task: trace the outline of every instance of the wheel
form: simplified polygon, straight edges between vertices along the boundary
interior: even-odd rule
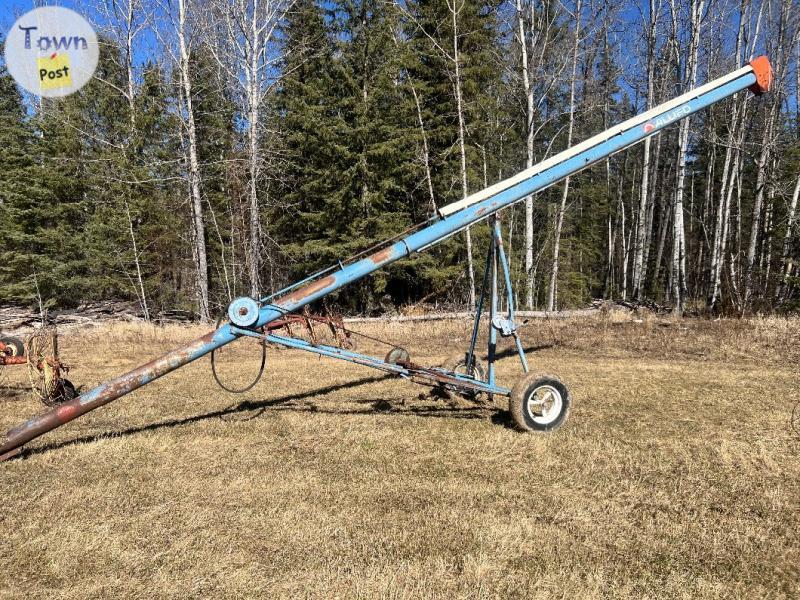
[[[20,339],[12,337],[6,337],[4,338],[0,338],[0,343],[4,344],[6,347],[4,351],[7,355],[16,357],[25,355],[25,348],[24,344]]]
[[[529,373],[518,381],[513,388],[509,400],[509,410],[517,426],[524,431],[553,431],[557,429],[567,420],[570,408],[571,401],[567,387],[555,376],[549,375]]]
[[[61,379],[61,403],[66,402],[78,397],[79,393],[72,382],[66,379]]]
[[[482,382],[487,381],[486,369],[482,362],[477,356],[473,356],[473,359],[471,367],[468,372],[467,367],[466,356],[462,356],[451,361],[448,366],[451,371],[460,375],[465,375]]]
[[[463,376],[468,376],[476,380],[483,382],[487,382],[487,375],[485,366],[477,356],[473,356],[473,360],[470,370],[467,369],[466,358],[465,354],[451,359],[445,365],[448,370]],[[448,390],[447,393],[451,400],[455,400],[458,395],[469,400],[478,400],[483,398],[485,393],[481,392],[454,390]]]
[[[59,379],[55,384],[49,396],[42,396],[42,402],[47,406],[57,406],[78,397],[78,392],[72,382],[66,379]]]
[[[384,360],[387,363],[395,365],[399,365],[404,366],[410,364],[410,356],[407,350],[400,347],[396,347],[388,352]]]

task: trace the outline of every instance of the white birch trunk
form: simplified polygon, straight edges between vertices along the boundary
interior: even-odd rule
[[[411,82],[411,89],[415,102],[419,127],[423,144],[423,164],[425,171],[425,178],[432,210],[436,215],[438,209],[435,198],[430,167],[430,157],[426,131],[424,124],[420,102],[413,82]]]
[[[455,3],[459,0],[453,0],[452,4],[448,2],[452,17],[453,41],[454,89],[457,107],[458,125],[458,138],[460,157],[460,168],[462,191],[462,197],[465,198],[469,195],[468,188],[465,144],[465,131],[460,64],[460,58],[458,42],[458,17],[460,10]],[[469,282],[469,305],[471,309],[475,307],[476,299],[472,241],[470,228],[468,226],[465,232],[467,256],[467,266]]]
[[[135,87],[135,78],[133,60],[135,29],[134,31],[135,5],[135,0],[128,0],[125,16],[125,61],[128,103],[129,103],[130,143],[136,134]],[[145,321],[151,320],[143,278],[139,250],[128,200],[125,199],[125,209],[128,222],[128,228],[133,250],[137,281],[139,299]]]
[[[798,199],[800,196],[800,175],[798,175],[789,208],[787,219],[787,228],[784,236],[782,254],[782,280],[778,289],[777,298],[780,302],[784,299],[788,286],[789,278],[791,275],[793,266],[791,262],[790,252],[797,211]]]
[[[251,297],[258,298],[260,294],[261,254],[261,234],[259,204],[257,191],[259,171],[259,156],[258,133],[261,100],[259,59],[261,52],[258,18],[259,10],[259,0],[254,0],[250,26],[249,45],[247,59],[247,94],[248,116],[247,134],[248,142],[248,169],[249,173],[248,192],[249,237],[248,252],[248,266]]]
[[[534,107],[534,100],[529,69],[528,46],[524,20],[524,13],[521,0],[516,0],[516,5],[518,25],[518,31],[521,53],[521,67],[524,93],[526,100],[526,109],[525,113],[526,125],[525,129],[526,149],[526,168],[532,167],[534,158],[533,153],[534,131],[533,125]],[[525,213],[525,253],[524,257],[526,300],[527,308],[533,308],[533,291],[534,287],[533,270],[533,197],[528,195],[525,199],[524,209]],[[530,11],[534,11],[533,4]]]
[[[190,74],[190,54],[186,38],[186,30],[187,0],[178,0],[178,22],[179,64],[183,101],[186,113],[185,122],[187,130],[188,144],[187,148],[188,156],[190,203],[191,209],[196,280],[196,289],[199,317],[205,321],[210,321],[210,314],[208,294],[208,271],[204,221],[200,182],[200,170],[197,149],[197,139],[192,96],[192,84]]]
[[[553,247],[553,258],[548,297],[547,310],[552,312],[556,309],[557,285],[559,265],[560,241],[570,184],[570,178],[566,177],[565,181],[555,227]],[[574,126],[575,106],[575,81],[577,73],[577,67],[580,42],[582,0],[577,0],[575,7],[575,26],[573,42],[572,69],[569,101],[570,105],[568,129],[566,147],[571,146]]]
[[[648,137],[644,140],[643,148],[642,171],[638,214],[634,252],[633,277],[632,285],[633,289],[633,297],[639,301],[644,297],[644,284],[646,276],[645,245],[649,245],[647,230],[647,222],[648,204],[650,203],[649,184],[651,144],[652,137]],[[646,110],[652,109],[654,102],[655,67],[655,50],[658,10],[656,0],[649,0],[649,19],[647,35],[647,68],[646,72],[647,84]]]
[[[711,288],[708,303],[709,310],[715,311],[721,296],[721,279],[726,252],[732,192],[738,173],[740,156],[744,133],[744,125],[750,94],[745,93],[742,98],[735,98],[732,104],[730,127],[726,145],[716,217],[709,274],[709,280]],[[744,0],[741,11],[735,51],[737,68],[741,66],[744,58],[742,52],[745,39],[745,26],[750,17],[750,0]]]
[[[672,291],[676,313],[683,314],[687,287],[686,283],[685,236],[683,213],[683,199],[684,195],[686,158],[687,153],[690,124],[690,118],[688,117],[681,122],[679,133],[678,159],[673,220]],[[701,21],[705,0],[692,0],[691,9],[691,39],[687,58],[685,86],[686,91],[692,89],[696,86],[698,56]]]
[[[743,298],[740,310],[743,313],[748,310],[753,293],[754,275],[757,244],[762,225],[761,219],[764,206],[765,188],[767,181],[767,171],[771,154],[773,133],[778,126],[777,122],[780,116],[780,110],[782,77],[786,60],[786,45],[787,29],[790,25],[788,21],[791,10],[792,0],[782,0],[777,36],[773,53],[773,65],[776,76],[771,95],[771,106],[765,120],[760,152],[757,164],[756,191],[752,215],[751,227],[745,268]],[[791,44],[795,43],[797,32],[796,28],[790,36]]]
[[[764,127],[763,136],[761,142],[761,149],[757,163],[756,189],[752,215],[752,221],[745,268],[745,277],[742,307],[742,311],[746,311],[752,298],[753,284],[753,277],[755,268],[757,244],[761,226],[761,218],[763,210],[767,172],[770,149],[770,141],[775,109],[775,102],[767,117]]]

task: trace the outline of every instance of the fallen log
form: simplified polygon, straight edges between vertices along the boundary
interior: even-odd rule
[[[376,317],[353,317],[344,319],[344,323],[390,323],[447,320],[470,319],[474,317],[474,312],[463,312],[434,313],[419,315],[403,315]],[[562,319],[593,316],[601,313],[600,308],[593,308],[547,312],[549,311],[518,311],[514,314],[519,318]],[[488,318],[488,313],[484,312],[483,316]]]

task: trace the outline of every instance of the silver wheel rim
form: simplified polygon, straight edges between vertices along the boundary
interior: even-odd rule
[[[485,378],[481,369],[476,362],[473,363],[472,368],[472,374],[467,373],[467,367],[465,361],[461,361],[456,364],[453,370],[454,373],[475,379],[475,380],[483,382]]]
[[[561,394],[554,386],[544,384],[536,387],[528,396],[526,400],[526,410],[530,419],[535,423],[541,425],[548,425],[554,422],[558,418],[562,411],[563,405],[563,399]]]

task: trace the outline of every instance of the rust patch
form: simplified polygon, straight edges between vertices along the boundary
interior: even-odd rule
[[[389,246],[373,254],[366,258],[375,264],[380,264],[391,258],[393,251],[393,246]]]
[[[298,302],[315,293],[331,285],[335,282],[335,278],[332,274],[326,277],[321,279],[290,293],[279,300],[280,305]]]
[[[57,409],[57,413],[58,419],[65,422],[71,420],[77,411],[77,409],[74,405],[66,404]]]
[[[27,364],[28,360],[25,356],[10,356],[0,353],[0,365],[4,365],[8,366],[15,365],[23,365]]]
[[[108,403],[160,377],[182,365],[188,363],[193,354],[211,343],[216,332],[213,331],[177,350],[164,355],[107,383],[101,385],[95,397],[90,401],[82,404],[83,395],[47,412],[31,419],[7,433],[5,442],[0,447],[0,455],[11,452],[33,439],[88,412]]]

